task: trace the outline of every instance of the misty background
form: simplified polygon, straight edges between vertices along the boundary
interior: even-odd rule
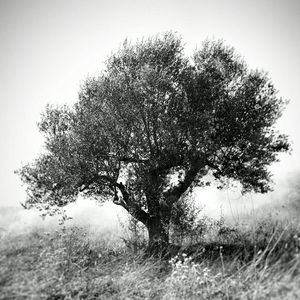
[[[298,130],[300,123],[299,77],[300,63],[300,2],[296,0],[281,1],[277,0],[247,1],[230,0],[226,1],[169,0],[151,1],[125,0],[121,1],[103,0],[76,1],[66,0],[43,1],[35,0],[20,1],[12,0],[0,0],[0,85],[1,89],[0,98],[0,227],[13,229],[34,226],[49,226],[57,223],[57,218],[42,220],[35,211],[24,211],[20,204],[26,200],[25,188],[13,171],[36,158],[43,150],[43,137],[38,131],[36,124],[47,103],[58,104],[71,104],[76,101],[80,85],[88,75],[98,75],[103,68],[103,63],[111,52],[115,52],[126,37],[131,41],[173,29],[182,36],[187,54],[191,54],[207,38],[220,38],[237,50],[251,68],[264,70],[268,72],[281,97],[291,100],[277,125],[278,130],[290,136],[293,150],[291,155],[284,154],[279,157],[280,161],[269,168],[274,175],[274,192],[263,195],[253,194],[242,196],[238,190],[226,189],[222,191],[217,190],[216,185],[196,190],[194,194],[195,201],[204,207],[203,213],[217,218],[221,213],[234,218],[257,209],[270,210],[283,206],[290,194],[291,182],[298,176],[300,181],[300,137]],[[102,207],[91,201],[81,199],[76,203],[72,204],[66,209],[76,222],[102,228],[118,226],[118,219],[123,212],[113,204],[107,204]]]

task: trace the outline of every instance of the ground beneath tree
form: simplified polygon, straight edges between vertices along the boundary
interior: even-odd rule
[[[0,299],[184,299],[298,299],[300,295],[300,264],[298,237],[280,242],[270,244],[267,248],[256,251],[254,245],[251,249],[242,244],[211,243],[194,245],[183,249],[173,248],[174,253],[170,259],[145,258],[145,254],[141,249],[133,253],[118,240],[104,240],[99,236],[92,235],[84,229],[73,227],[51,232],[37,231],[26,234],[2,237],[0,249]]]

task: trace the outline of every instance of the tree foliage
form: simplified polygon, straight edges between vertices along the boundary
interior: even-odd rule
[[[150,244],[160,240],[168,241],[168,236],[164,224],[169,224],[173,205],[192,188],[204,184],[202,178],[209,172],[222,183],[222,179],[231,178],[241,183],[244,191],[267,192],[270,188],[270,176],[267,167],[276,160],[278,152],[289,150],[287,137],[274,131],[274,125],[281,113],[285,103],[280,97],[266,73],[249,69],[245,62],[236,54],[234,49],[225,45],[222,41],[205,41],[200,49],[190,58],[185,56],[181,39],[173,33],[168,33],[133,43],[125,41],[118,51],[110,56],[106,63],[106,67],[99,77],[86,79],[80,90],[78,101],[71,107],[47,107],[39,124],[40,131],[44,134],[46,150],[36,161],[23,167],[19,173],[28,187],[28,206],[42,206],[47,208],[64,205],[75,200],[79,193],[95,197],[103,201],[109,199],[122,206],[149,229]]]

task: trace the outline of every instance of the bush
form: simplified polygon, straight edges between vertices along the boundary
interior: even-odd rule
[[[170,238],[173,244],[186,245],[193,243],[197,243],[201,241],[204,235],[207,230],[207,219],[209,218],[199,216],[203,208],[196,205],[194,199],[190,198],[184,198],[179,201],[173,206],[172,210],[170,226]]]
[[[127,219],[123,222],[120,221],[121,225],[123,229],[122,236],[121,238],[128,250],[133,251],[133,253],[136,253],[143,250],[147,247],[147,231],[144,225],[136,219],[130,215],[128,215]]]

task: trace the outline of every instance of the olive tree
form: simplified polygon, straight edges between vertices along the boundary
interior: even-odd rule
[[[26,207],[42,207],[46,209],[63,206],[75,200],[79,193],[103,201],[111,200],[122,207],[146,226],[149,234],[149,251],[165,250],[169,242],[169,225],[173,206],[195,187],[205,185],[204,177],[208,172],[222,184],[227,177],[240,183],[244,192],[254,191],[264,193],[271,189],[268,166],[277,159],[277,153],[289,150],[289,143],[286,136],[275,131],[274,125],[286,103],[279,96],[266,72],[249,69],[232,47],[227,46],[221,41],[205,41],[190,59],[185,55],[181,39],[174,33],[166,33],[131,44],[127,41],[109,57],[100,76],[86,79],[80,90],[77,102],[71,107],[47,107],[38,126],[45,137],[45,152],[32,163],[24,166],[18,171],[27,188],[28,197]]]

